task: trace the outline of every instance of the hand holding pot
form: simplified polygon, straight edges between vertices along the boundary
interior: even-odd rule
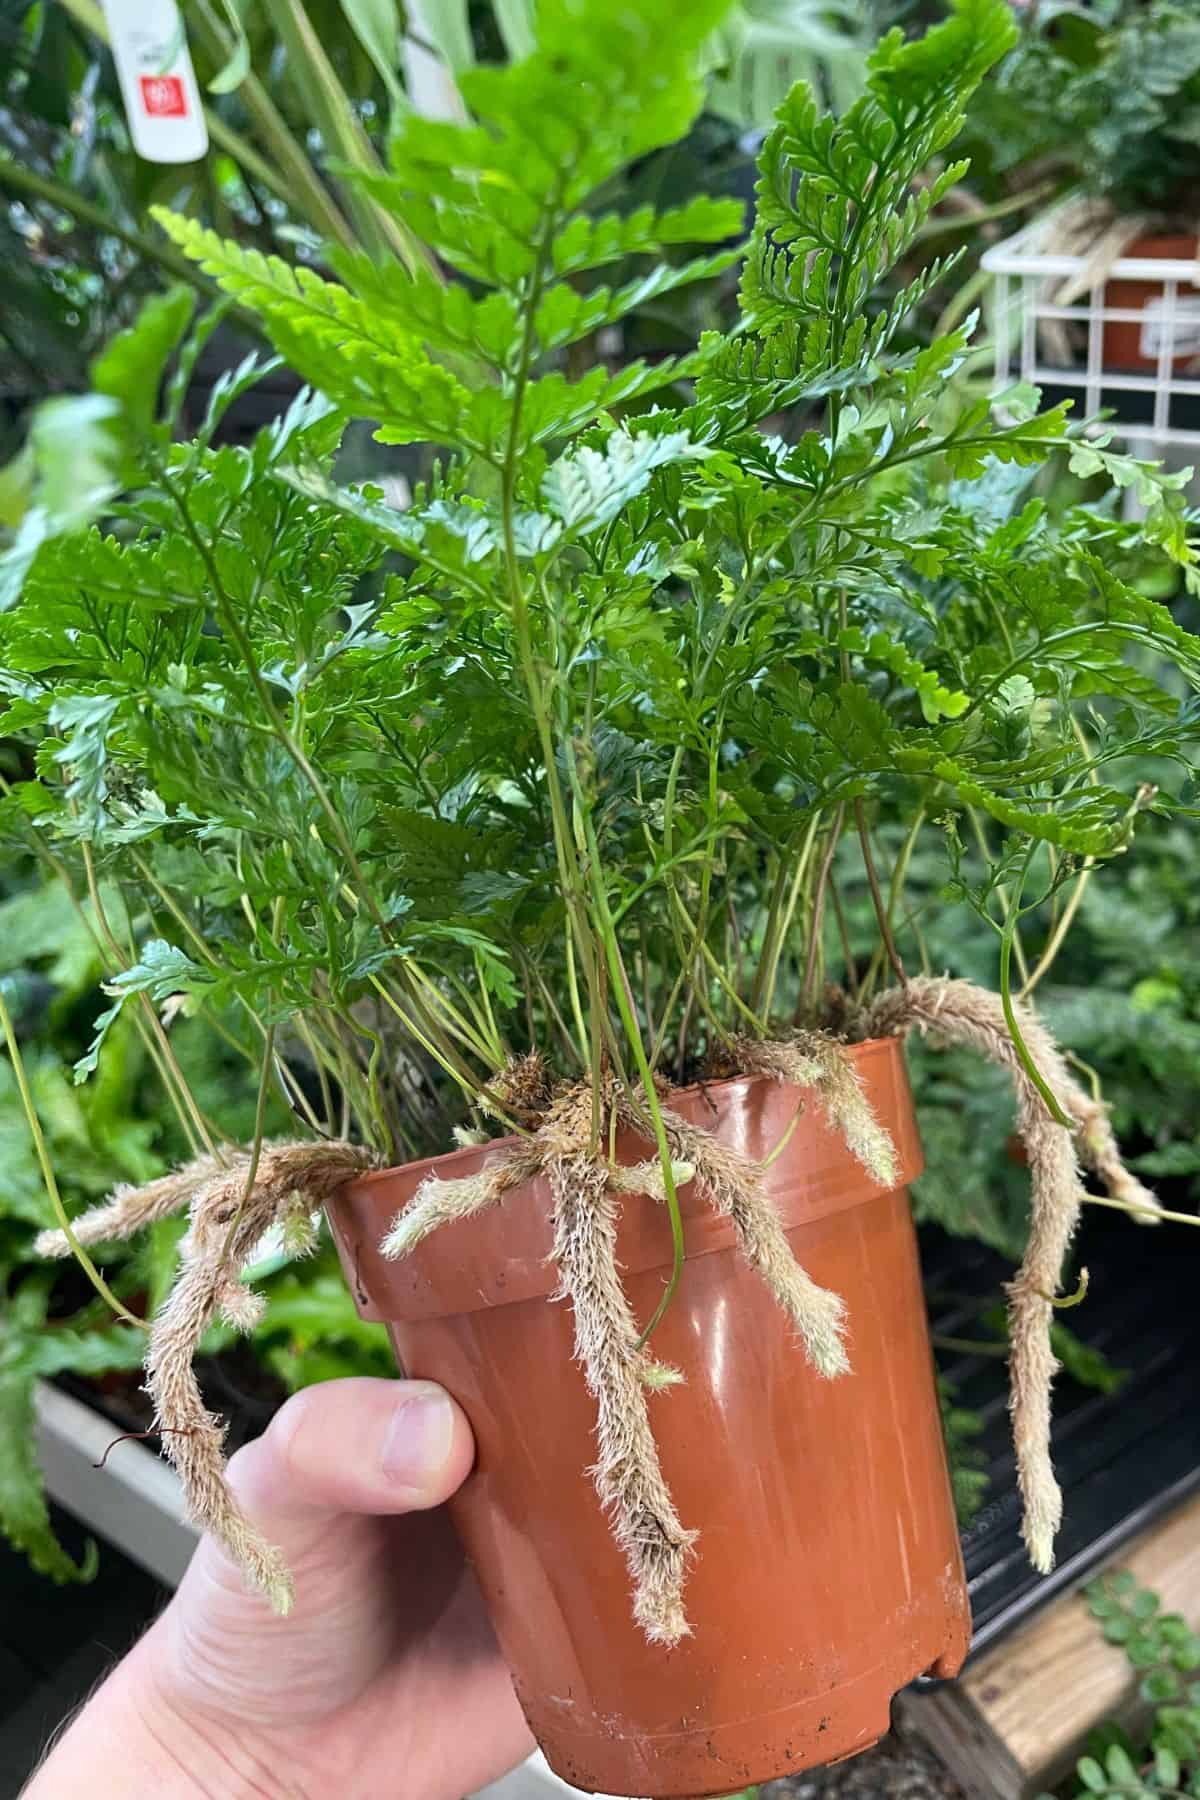
[[[287,1559],[296,1583],[296,1603],[288,1618],[275,1617],[213,1542],[202,1542],[174,1600],[71,1727],[27,1791],[27,1800],[162,1792],[166,1796],[337,1795],[342,1800],[456,1800],[512,1767],[533,1747],[470,1571],[442,1507],[470,1470],[474,1452],[469,1426],[459,1408],[433,1383],[357,1379],[326,1383],[291,1398],[262,1437],[234,1457],[229,1474],[243,1505]]]

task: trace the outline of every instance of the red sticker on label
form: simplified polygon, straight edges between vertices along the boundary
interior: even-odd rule
[[[186,95],[182,78],[176,75],[149,76],[143,75],[139,78],[143,105],[146,115],[164,117],[187,117]]]

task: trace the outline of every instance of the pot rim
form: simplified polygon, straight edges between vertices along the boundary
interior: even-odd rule
[[[555,1287],[551,1194],[543,1173],[513,1187],[500,1204],[465,1219],[448,1221],[398,1261],[384,1256],[381,1245],[394,1218],[410,1204],[426,1178],[479,1174],[523,1140],[508,1137],[390,1170],[367,1172],[341,1185],[326,1207],[347,1280],[362,1317],[395,1322],[475,1312],[548,1296]],[[836,1231],[834,1217],[901,1196],[924,1167],[900,1038],[893,1036],[848,1046],[897,1148],[897,1181],[888,1189],[873,1179],[819,1106],[807,1107],[811,1088],[746,1074],[674,1091],[675,1104],[699,1125],[710,1110],[718,1133],[757,1163],[798,1124],[785,1155],[762,1166],[766,1185],[785,1230]],[[674,1252],[666,1209],[652,1196],[625,1194],[620,1210],[618,1256],[627,1279],[670,1266]],[[678,1189],[687,1256],[691,1261],[734,1246],[736,1231],[728,1212],[709,1204],[690,1179]],[[619,1132],[616,1160],[631,1168],[649,1151],[644,1132]]]
[[[1179,256],[1193,254],[1200,243],[1200,232],[1193,228],[1184,228],[1178,230],[1164,229],[1152,230],[1141,235],[1130,243],[1123,252],[1123,257],[1169,260]]]
[[[522,1142],[521,1136],[509,1133],[475,1145],[468,1145],[402,1164],[364,1171],[349,1178],[344,1187],[362,1191],[382,1182],[394,1179],[397,1174],[418,1170],[452,1176],[460,1163],[477,1163],[482,1154],[514,1148]],[[726,1092],[737,1088],[746,1089],[756,1083],[773,1081],[772,1077],[757,1072],[689,1083],[669,1090],[671,1096],[682,1096],[708,1092]],[[855,1061],[864,1060],[896,1045],[898,1040],[893,1036],[871,1038],[844,1045],[853,1055]],[[796,1085],[784,1082],[775,1085],[783,1086]]]

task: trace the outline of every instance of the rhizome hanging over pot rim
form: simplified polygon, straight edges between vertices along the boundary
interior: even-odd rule
[[[531,1137],[497,1140],[484,1167],[460,1176],[455,1152],[439,1160],[392,1224],[383,1253],[400,1258],[443,1223],[474,1217],[521,1183],[544,1175],[551,1191],[558,1290],[574,1307],[577,1353],[598,1409],[596,1484],[630,1568],[635,1615],[650,1640],[670,1644],[688,1631],[682,1597],[692,1533],[678,1520],[660,1468],[645,1395],[679,1377],[654,1359],[627,1303],[615,1257],[615,1223],[622,1191],[664,1196],[664,1176],[657,1160],[626,1166],[608,1161],[607,1134],[614,1123],[645,1133],[642,1115],[615,1089],[600,1098],[605,1131],[592,1149],[593,1096],[588,1086],[554,1088],[541,1065],[525,1061],[500,1078],[543,1100]],[[268,1144],[223,1163],[207,1154],[143,1188],[124,1187],[76,1221],[71,1236],[82,1245],[124,1237],[186,1206],[190,1215],[179,1275],[148,1336],[147,1385],[166,1453],[179,1472],[190,1518],[213,1533],[280,1612],[291,1604],[292,1580],[280,1557],[238,1505],[225,1479],[222,1420],[205,1409],[191,1362],[202,1336],[217,1313],[244,1331],[257,1321],[264,1302],[240,1278],[266,1230],[281,1224],[295,1252],[312,1240],[312,1213],[345,1183],[379,1166],[377,1155],[345,1142]],[[1083,1091],[1033,1008],[1017,1004],[1015,1039],[1000,996],[961,979],[919,977],[880,995],[859,1021],[862,1037],[905,1037],[914,1031],[975,1051],[1010,1074],[1031,1173],[1031,1223],[1026,1255],[1009,1291],[1013,1430],[1024,1511],[1023,1535],[1035,1568],[1049,1571],[1062,1502],[1050,1461],[1050,1387],[1056,1368],[1049,1331],[1063,1260],[1081,1208],[1080,1160],[1136,1220],[1153,1222],[1159,1202],[1123,1165],[1104,1107]],[[733,1229],[739,1250],[792,1320],[813,1370],[831,1380],[847,1368],[842,1300],[814,1284],[793,1256],[777,1212],[762,1187],[762,1167],[666,1106],[664,1116],[672,1160]],[[885,1188],[899,1184],[895,1148],[871,1108],[843,1040],[807,1031],[779,1039],[731,1039],[720,1073],[759,1076],[811,1093],[870,1177]],[[45,1232],[36,1242],[40,1255],[65,1256],[73,1247],[62,1232]]]

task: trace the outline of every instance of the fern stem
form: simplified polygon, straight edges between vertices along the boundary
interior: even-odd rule
[[[1147,1217],[1146,1211],[1132,1203],[1094,1194],[1085,1191],[1080,1197],[1083,1204],[1092,1205],[1119,1211],[1136,1218],[1143,1219]],[[1186,1214],[1160,1207],[1154,1211],[1152,1217],[1154,1221],[1165,1221],[1183,1224],[1195,1227],[1200,1225],[1200,1215]]]
[[[1037,848],[1036,844],[1030,848],[1018,879],[1012,903],[1001,934],[999,985],[1004,1016],[1013,1044],[1023,1068],[1040,1095],[1052,1119],[1074,1133],[1076,1123],[1066,1114],[1034,1061],[1022,1034],[1014,1008],[1011,984],[1011,962],[1014,937],[1021,913],[1020,903],[1025,880]]]
[[[991,865],[992,861],[986,838],[977,810],[968,806],[967,811],[978,848],[985,865]],[[1029,973],[1019,929],[1014,926],[1013,939],[1013,951],[1022,985],[1027,983]],[[1007,887],[997,882],[996,891],[1003,923],[1007,923],[1012,905]]]
[[[839,804],[832,822],[818,872],[813,899],[805,970],[793,1022],[798,1025],[808,1013],[812,1002],[812,990],[819,951],[822,945],[825,899],[834,855],[840,838],[845,809],[843,804]]]
[[[198,530],[184,495],[160,463],[155,473],[175,505],[188,536],[207,571],[220,619],[238,648],[269,727],[308,784],[333,833],[339,849],[352,876],[358,894],[385,943],[392,943],[392,934],[340,816],[322,780],[300,742],[279,715],[259,665],[254,646],[223,583],[212,548]],[[487,1090],[453,1054],[437,1021],[430,1018],[422,997],[401,968],[396,977],[417,1017],[427,1025],[427,1034],[418,1039],[425,1047],[430,1037],[442,1039],[443,1054],[438,1058],[449,1070],[453,1064],[454,1078],[471,1098],[487,1097]]]
[[[675,1181],[673,1163],[653,1074],[637,1021],[609,905],[594,822],[579,783],[578,771],[572,747],[567,745],[567,765],[585,833],[595,911],[612,980],[618,1012],[637,1067],[663,1175],[664,1193],[672,1236],[672,1267],[655,1311],[639,1336],[637,1348],[642,1349],[663,1317],[675,1293],[682,1270],[685,1249],[682,1218]]]
[[[897,946],[881,891],[866,823],[863,801],[860,795],[854,802],[854,815],[868,884],[877,921],[889,962],[901,985],[907,986],[908,978]]]
[[[751,997],[753,1005],[769,1028],[782,952],[790,933],[808,865],[815,844],[821,813],[818,807],[813,814],[787,890],[786,903],[777,911],[773,924],[769,912],[768,929],[769,948],[766,940],[760,970],[762,981],[761,993],[756,986]],[[788,875],[786,860],[780,872],[780,881],[771,902],[772,909],[778,908],[779,890]]]
[[[0,1024],[45,1187],[57,1222],[75,1258],[97,1293],[118,1317],[142,1331],[149,1330],[146,1321],[133,1314],[116,1296],[77,1237],[63,1203],[28,1079],[13,1023],[0,981]]]
[[[1095,864],[1095,858],[1090,856],[1084,860],[1071,895],[1061,915],[1057,920],[1034,970],[1025,976],[1020,998],[1027,999],[1052,967],[1074,920],[1086,892]],[[1086,758],[1092,758],[1091,747],[1077,718],[1071,720],[1075,736]],[[1094,764],[1089,766],[1089,778],[1093,786],[1099,785],[1099,776]]]
[[[205,1149],[220,1160],[217,1137],[196,1101],[153,1003],[147,994],[141,992],[137,997],[141,1012],[154,1039],[165,1069],[168,1092],[174,1098],[175,1090]],[[85,840],[80,844],[89,894],[97,923],[106,945],[118,968],[124,970],[130,966],[111,929],[100,891],[90,844]]]
[[[208,300],[218,296],[217,288],[190,259],[182,255],[168,242],[158,242],[137,230],[126,226],[70,188],[18,163],[7,155],[0,155],[0,186],[25,199],[40,200],[105,235],[117,239],[151,264],[157,264],[199,291]],[[250,314],[242,315],[250,322]]]
[[[548,199],[527,289],[523,296],[523,327],[513,379],[509,430],[501,471],[501,506],[505,561],[514,636],[522,677],[534,716],[550,800],[552,830],[563,898],[581,959],[592,1013],[590,1048],[584,1060],[598,1098],[599,1045],[607,1024],[601,1008],[599,970],[587,916],[586,892],[558,775],[552,724],[533,643],[528,601],[519,570],[514,523],[516,469],[524,398],[532,368],[536,330],[536,315],[560,198],[557,191]]]
[[[98,928],[105,915],[101,912],[94,923],[89,917],[76,892],[66,865],[49,847],[35,827],[29,824],[31,853],[48,867],[62,886],[72,910],[84,928],[95,947],[102,967],[122,969],[126,962],[109,931],[107,941]],[[146,1051],[154,1065],[193,1154],[198,1154],[202,1147],[191,1118],[172,1082],[168,1066],[162,1057],[158,1044],[146,1018],[146,1008],[140,1007],[134,1013],[135,1027]],[[12,792],[11,784],[0,773],[0,794],[7,796]],[[150,1007],[153,1024],[159,1024]]]

